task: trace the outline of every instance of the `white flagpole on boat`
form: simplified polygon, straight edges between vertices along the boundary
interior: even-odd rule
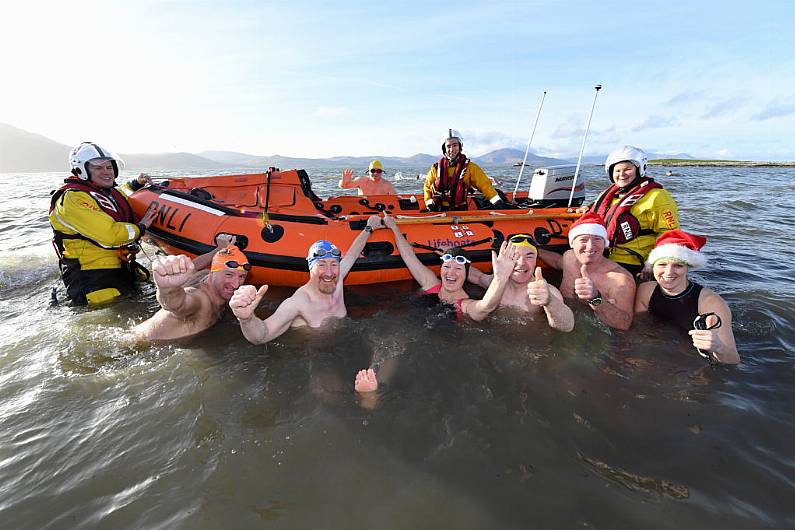
[[[581,165],[581,162],[586,141],[589,130],[594,109],[598,93],[602,86],[597,84],[594,88],[595,92],[591,109],[589,114],[585,131],[579,153],[577,164],[567,207],[571,207],[571,203],[573,198],[573,195]]]
[[[542,108],[546,93],[548,92],[544,91],[538,108],[531,134],[528,141],[525,154],[522,163],[517,181],[515,187],[513,194],[514,202],[522,176],[525,165],[529,152],[530,147],[534,136]]]

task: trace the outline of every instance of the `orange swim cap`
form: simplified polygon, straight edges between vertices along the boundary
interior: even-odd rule
[[[213,258],[211,268],[211,272],[221,271],[226,269],[250,271],[251,267],[245,254],[235,245],[230,245],[217,252]]]

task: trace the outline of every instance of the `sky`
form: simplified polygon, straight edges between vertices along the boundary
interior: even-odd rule
[[[88,139],[116,152],[137,153],[228,150],[252,154],[302,157],[437,154],[446,129],[459,129],[464,137],[464,152],[475,157],[504,146],[525,149],[544,93],[543,104],[531,148],[536,154],[570,159],[579,153],[592,105],[593,114],[585,146],[585,155],[603,154],[628,143],[656,153],[684,153],[701,158],[795,161],[795,0],[719,1],[440,1],[363,2],[345,1],[215,1],[187,0],[21,1],[0,0],[0,121],[71,146]]]

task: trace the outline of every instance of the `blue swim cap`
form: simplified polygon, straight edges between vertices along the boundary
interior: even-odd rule
[[[319,260],[322,259],[332,258],[341,261],[341,251],[332,243],[326,240],[318,240],[309,249],[307,256],[308,266],[311,271],[312,266]]]

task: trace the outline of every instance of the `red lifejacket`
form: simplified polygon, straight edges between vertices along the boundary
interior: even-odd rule
[[[434,190],[439,196],[438,200],[442,202],[445,201],[449,203],[451,208],[457,209],[466,208],[467,202],[467,187],[462,177],[465,171],[468,166],[469,160],[465,155],[461,154],[457,157],[456,171],[452,175],[448,175],[448,171],[450,164],[446,157],[441,158],[435,165],[437,169],[437,177],[434,183]]]
[[[134,223],[134,215],[131,207],[123,194],[115,188],[111,188],[106,190],[98,188],[82,180],[75,177],[70,177],[64,180],[65,185],[52,193],[51,201],[49,212],[51,213],[60,197],[67,191],[74,190],[85,192],[94,199],[99,207],[107,214],[118,222]]]
[[[631,209],[645,194],[654,189],[660,189],[664,187],[649,177],[642,177],[636,181],[635,185],[619,197],[619,187],[614,183],[600,195],[590,210],[601,216],[605,221],[608,238],[611,246],[626,243],[642,235],[654,232],[647,230],[642,230],[638,219],[631,213]],[[612,205],[614,198],[619,198],[618,202]]]
[[[101,189],[75,177],[70,177],[64,180],[65,185],[51,193],[51,201],[48,214],[52,212],[58,200],[68,191],[83,191],[93,198],[102,211],[118,222],[135,223],[133,210],[123,194],[115,188]],[[53,229],[54,234],[53,243],[59,260],[63,261],[63,254],[64,250],[63,239],[82,239],[102,248],[102,245],[79,233],[75,234],[65,234]],[[123,261],[130,261],[134,259],[135,245],[128,245],[129,248],[123,247],[116,250]]]

